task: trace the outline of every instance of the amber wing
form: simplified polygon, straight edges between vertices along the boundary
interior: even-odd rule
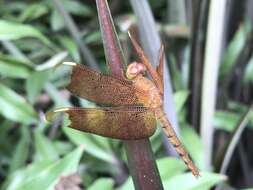
[[[119,139],[124,140],[132,140],[145,138],[151,136],[155,132],[156,126],[156,121],[154,113],[148,109],[143,107],[126,107],[122,108],[63,108],[53,111],[56,112],[64,112],[69,115],[69,119],[71,123],[69,127],[85,132],[91,133],[107,137]]]
[[[94,102],[101,105],[117,106],[122,105],[139,105],[143,103],[138,100],[138,96],[142,94],[136,91],[132,85],[132,82],[127,80],[119,79],[109,75],[105,75],[90,69],[85,66],[79,64],[75,64],[71,66],[73,66],[70,83],[67,88],[73,94],[86,99]]]

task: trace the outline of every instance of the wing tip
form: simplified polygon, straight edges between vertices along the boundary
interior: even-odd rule
[[[61,64],[65,65],[70,66],[77,66],[77,63],[73,62],[64,62]]]
[[[46,122],[51,123],[53,122],[56,114],[59,113],[63,112],[68,114],[68,111],[71,109],[69,108],[59,108],[57,109],[48,111],[45,115],[45,118]]]
[[[132,37],[130,30],[127,31],[129,38],[133,38]]]
[[[65,112],[71,110],[68,108],[60,108],[56,109],[53,111],[54,113],[61,112]]]

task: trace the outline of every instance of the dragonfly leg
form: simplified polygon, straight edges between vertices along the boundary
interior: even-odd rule
[[[156,69],[156,71],[159,77],[160,82],[162,85],[162,94],[164,94],[164,84],[163,86],[164,82],[163,84],[164,80],[163,81],[164,74],[164,70],[165,58],[164,47],[161,43],[161,46],[159,50],[159,56],[158,63]]]

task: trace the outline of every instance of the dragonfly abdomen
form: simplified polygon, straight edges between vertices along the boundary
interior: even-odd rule
[[[166,115],[162,109],[157,109],[156,112],[157,119],[159,120],[165,133],[169,140],[169,141],[174,147],[177,152],[184,162],[188,168],[193,174],[193,175],[197,177],[200,175],[199,172],[198,168],[196,167],[183,146],[181,142],[178,138],[175,132],[166,116]]]

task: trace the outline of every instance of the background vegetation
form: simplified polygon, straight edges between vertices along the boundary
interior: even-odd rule
[[[209,189],[215,185],[217,189],[248,189],[253,187],[252,140],[253,115],[252,110],[252,90],[253,74],[252,37],[253,3],[249,0],[238,1],[232,0],[215,2],[206,0],[194,0],[190,1],[180,0],[138,0],[124,1],[110,0],[109,4],[125,57],[129,62],[135,59],[127,34],[130,28],[139,39],[152,64],[156,62],[160,41],[164,44],[168,69],[165,74],[166,103],[165,108],[172,123],[201,172],[202,177],[196,180],[186,169],[182,161],[176,157],[167,157],[175,154],[159,129],[151,139],[152,149],[156,159],[164,189],[199,190]],[[45,113],[50,110],[65,106],[74,106],[93,107],[93,103],[71,96],[65,88],[68,81],[68,71],[58,64],[64,61],[74,61],[108,73],[105,57],[95,1],[89,0],[78,0],[8,1],[0,0],[0,160],[0,185],[2,189],[16,190],[21,189],[51,189],[55,187],[59,189],[87,189],[91,190],[112,189],[123,190],[134,189],[128,169],[127,158],[122,142],[89,134],[84,134],[66,127],[67,123],[61,115],[50,125],[45,120]]]

